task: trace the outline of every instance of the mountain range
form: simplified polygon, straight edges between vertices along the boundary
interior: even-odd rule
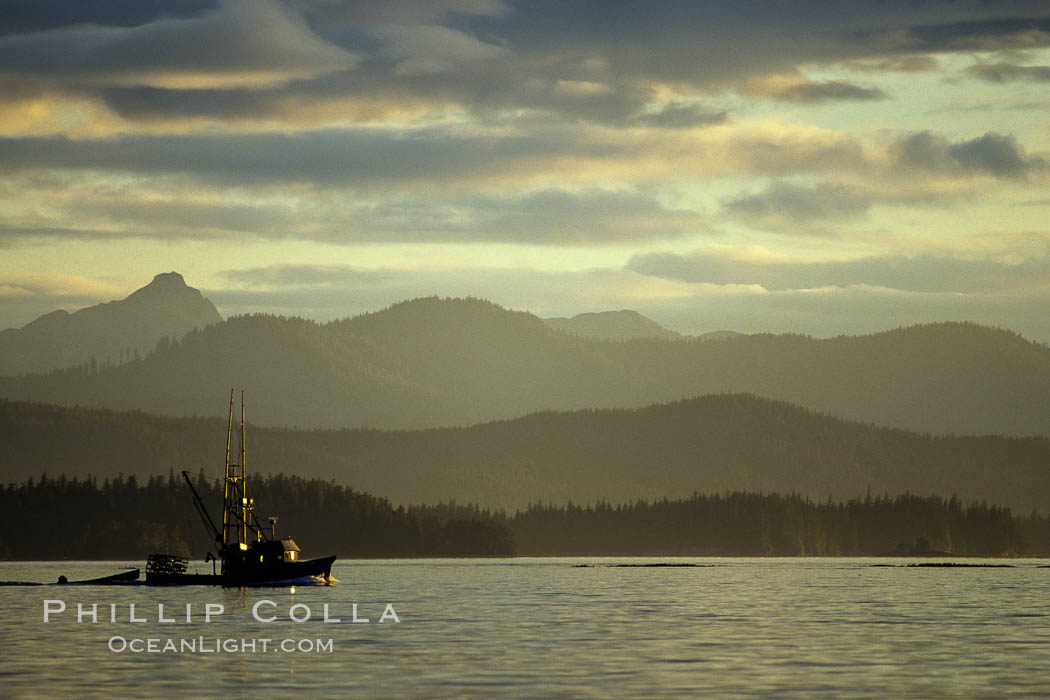
[[[178,339],[191,329],[223,321],[214,305],[197,290],[186,285],[182,276],[175,272],[157,274],[151,283],[121,300],[108,302],[69,313],[61,310],[46,314],[20,328],[0,330],[0,376],[37,373],[93,362],[101,365],[122,363],[152,351],[159,339],[166,337]]]
[[[30,375],[0,377],[0,397],[59,404],[141,410],[165,415],[224,415],[229,387],[246,387],[252,420],[259,424],[311,428],[366,427],[407,429],[474,424],[544,411],[637,407],[710,394],[746,393],[788,402],[837,417],[935,434],[1050,435],[1050,349],[1007,331],[963,323],[943,323],[908,327],[871,335],[820,339],[797,335],[736,335],[606,340],[554,329],[548,321],[477,299],[422,298],[396,304],[384,310],[327,323],[265,315],[241,316],[222,321],[212,304],[171,272],[123,300],[66,315],[70,337],[107,338],[112,347],[128,347],[133,334],[123,330],[141,321],[137,338],[153,337],[153,352],[115,364],[97,363]],[[611,328],[610,321],[627,318],[637,328],[660,327],[630,311],[584,317],[589,328]],[[26,340],[42,318],[9,337]]]
[[[373,430],[297,430],[248,426],[247,463],[250,474],[283,473],[334,480],[401,504],[458,501],[514,510],[532,503],[632,503],[639,499],[688,498],[693,492],[716,493],[743,491],[798,493],[819,501],[864,498],[867,492],[957,495],[964,502],[983,500],[1023,513],[1047,511],[1050,495],[1046,466],[1050,461],[1050,438],[937,437],[836,419],[778,401],[738,394],[710,396],[635,409],[548,412],[468,427],[403,431]],[[0,479],[9,482],[47,475],[113,477],[120,473],[142,477],[185,469],[214,479],[222,469],[226,422],[223,418],[181,418],[0,400],[0,431],[6,448],[0,453]]]

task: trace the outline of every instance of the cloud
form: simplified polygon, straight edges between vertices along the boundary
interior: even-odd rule
[[[658,10],[631,3],[604,4],[501,2],[497,0],[415,0],[403,3],[320,0],[238,0],[210,8],[196,0],[156,0],[137,4],[121,0],[104,3],[59,3],[45,14],[17,3],[11,21],[25,32],[0,38],[0,70],[63,92],[68,99],[108,104],[120,118],[159,129],[199,127],[221,123],[226,129],[249,129],[268,120],[285,128],[426,115],[438,121],[453,115],[518,122],[526,117],[588,122],[618,127],[686,128],[723,123],[725,112],[687,106],[697,99],[744,89],[749,81],[818,65],[866,65],[873,70],[928,70],[937,63],[923,52],[938,52],[964,37],[1015,39],[1019,33],[1050,29],[1037,5],[1020,0],[999,3],[821,2],[779,6],[774,3],[663,3]],[[838,80],[796,82],[766,96],[800,104],[887,99],[880,88]]]
[[[311,0],[230,0],[213,9],[205,0],[154,0],[137,3],[118,0],[104,3],[48,2],[46,11],[21,2],[5,12],[10,34],[0,39],[0,69],[36,77],[66,78],[66,89],[90,90],[92,85],[148,85],[154,87],[258,87],[367,66],[370,78],[352,93],[390,89],[415,100],[432,98],[435,92],[454,95],[465,106],[504,103],[509,108],[543,107],[548,94],[521,88],[532,78],[545,85],[604,82],[626,102],[658,85],[690,86],[708,92],[737,86],[749,78],[798,70],[799,66],[850,61],[897,62],[898,70],[928,69],[929,54],[965,41],[1037,44],[1050,25],[1038,4],[1021,0],[993,3],[915,3],[907,1],[855,0],[849,3],[814,2],[783,6],[772,3],[663,3],[658,10],[635,3],[532,3],[491,0],[413,0],[406,2]],[[799,85],[786,91],[781,99],[808,102],[881,99],[881,91],[835,80]],[[454,74],[468,64],[470,76]],[[437,75],[443,79],[422,81],[417,78]]]
[[[384,43],[379,55],[395,59],[393,73],[397,76],[413,76],[449,72],[463,65],[501,59],[511,55],[508,49],[481,41],[458,30],[432,25],[385,25],[370,29],[369,33]]]
[[[519,3],[507,19],[473,22],[471,26],[500,36],[513,50],[530,77],[545,79],[603,80],[614,74],[621,85],[634,87],[675,85],[685,93],[708,93],[745,90],[753,79],[794,73],[815,66],[865,64],[887,70],[916,72],[938,66],[930,56],[948,50],[950,42],[979,37],[1005,45],[1018,45],[1025,31],[1050,29],[1044,10],[1034,2],[962,3],[857,0],[847,3],[813,2],[779,5],[775,3],[663,3],[658,10],[635,3],[607,3],[599,10],[586,3]],[[809,104],[840,100],[872,101],[887,98],[879,88],[839,80],[799,81],[783,90],[780,98]],[[510,67],[509,82],[522,83],[518,63]]]
[[[772,95],[773,99],[806,104],[818,104],[833,101],[869,101],[886,99],[886,94],[881,90],[874,88],[866,88],[849,83],[838,81],[828,81],[824,82],[804,82],[783,89]]]
[[[104,241],[142,235],[137,232],[133,233],[129,232],[115,231],[83,225],[76,226],[21,225],[15,224],[1,224],[0,229],[0,248],[16,243],[20,243],[32,240],[81,240],[94,241],[100,243]]]
[[[105,87],[100,94],[106,105],[122,118],[134,121],[173,121],[185,118],[219,120],[266,120],[278,115],[280,96],[265,90],[240,88],[212,89],[170,89],[147,86],[119,87]]]
[[[300,131],[362,126],[373,127],[392,122],[407,125],[425,123],[428,118],[459,109],[446,98],[419,95],[408,96],[378,89],[359,94],[352,89],[325,89],[325,82],[320,79],[307,84],[297,84],[297,88],[243,88],[179,90],[140,86],[132,87],[107,87],[98,93],[105,106],[124,122],[113,125],[111,131],[123,136],[133,131],[147,132],[160,131],[187,132],[220,129],[242,134],[271,132],[277,129],[284,131]]]
[[[742,196],[723,203],[723,210],[729,214],[763,225],[777,227],[828,221],[837,221],[857,218],[864,215],[873,203],[871,196],[845,186],[826,184],[810,187],[777,181],[758,194]]]
[[[305,108],[310,100],[390,102],[395,96],[412,104],[435,104],[435,118],[449,105],[468,114],[519,118],[523,112],[544,111],[553,119],[583,120],[622,127],[718,123],[720,111],[658,109],[667,96],[660,93],[673,85],[678,103],[740,87],[750,80],[821,64],[880,66],[879,70],[928,70],[937,63],[921,50],[939,51],[948,37],[983,32],[982,36],[1014,35],[1020,27],[1043,26],[1029,3],[935,5],[859,0],[849,4],[809,3],[788,8],[768,4],[668,3],[657,11],[629,3],[596,7],[571,3],[509,3],[463,0],[429,3],[330,2],[326,0],[295,0],[284,14],[306,32],[302,44],[324,40],[324,47],[340,50],[354,59],[353,77],[330,81],[318,70],[307,80],[282,83],[281,94],[270,95],[263,105],[287,107],[279,118],[293,120],[294,105]],[[797,82],[770,96],[807,105],[846,100],[872,101],[887,98],[880,89],[839,80]],[[147,114],[157,121],[162,107],[170,109],[173,118],[189,118],[194,111],[181,105],[177,95],[167,96],[150,112],[140,99],[137,112],[110,93],[109,97],[126,118]],[[221,119],[223,99],[237,111],[245,97],[233,94],[207,96],[198,94],[185,97],[213,119]],[[909,36],[910,43],[930,47],[907,53],[884,39],[894,32]],[[186,44],[208,46],[208,34],[200,27],[187,26]],[[222,64],[203,51],[200,59],[221,71],[208,87],[232,87],[236,82],[220,83]],[[226,5],[222,10],[176,21],[197,21],[229,11]],[[130,29],[138,32],[166,21],[160,19]],[[245,73],[239,86],[255,88]],[[134,55],[121,64],[132,71]],[[160,88],[160,80],[145,83]]]
[[[434,181],[479,177],[479,168],[488,176],[523,165],[522,161],[571,150],[587,151],[565,140],[572,135],[548,131],[507,138],[455,134],[437,130],[404,133],[396,130],[343,130],[333,129],[290,133],[234,134],[230,133],[123,137],[113,139],[71,140],[62,138],[0,139],[0,170],[10,173],[22,169],[64,169],[154,174],[191,174],[206,181],[236,184],[294,182],[349,185],[384,184],[393,182]],[[597,146],[597,154],[611,149]]]
[[[75,239],[116,240],[122,238],[208,240],[304,240],[340,244],[375,242],[492,242],[555,245],[596,245],[682,238],[706,230],[707,220],[699,211],[663,205],[649,195],[630,189],[547,189],[500,195],[454,191],[355,195],[341,190],[288,192],[259,199],[237,188],[222,191],[202,190],[191,182],[169,183],[139,191],[122,182],[88,183],[67,180],[22,192],[25,203],[11,209],[7,221],[0,220],[0,244],[37,239]],[[34,204],[37,200],[49,201],[45,209]],[[63,228],[57,222],[77,222]],[[59,196],[50,187],[62,188]]]
[[[47,2],[23,1],[16,0],[5,3],[4,11],[0,17],[0,35],[30,33],[74,25],[90,24],[132,27],[153,21],[161,17],[182,17],[195,15],[215,7],[215,0],[108,0],[104,2],[83,2],[79,0],[51,0]]]
[[[828,171],[863,172],[871,166],[860,144],[846,135],[826,130],[761,122],[741,122],[679,132],[673,140],[654,130],[597,129],[584,124],[562,125],[536,122],[521,130],[476,127],[388,128],[331,128],[290,132],[231,133],[204,131],[190,134],[140,135],[92,139],[38,138],[0,138],[0,173],[49,170],[72,170],[161,176],[182,175],[210,185],[251,186],[284,183],[307,183],[320,187],[388,188],[392,185],[449,188],[466,185],[536,187],[539,183],[557,181],[566,186],[614,180],[638,183],[657,178],[736,174],[780,175]]]
[[[475,241],[549,245],[594,245],[678,238],[706,230],[706,220],[699,212],[665,207],[649,197],[633,191],[589,189],[578,191],[546,189],[517,195],[496,196],[479,194],[438,198],[394,198],[359,207],[354,211],[331,211],[332,219],[325,228],[334,241]],[[354,222],[349,229],[345,221]]]
[[[1010,137],[993,133],[956,143],[929,132],[912,133],[886,146],[866,145],[834,131],[737,118],[724,123],[676,130],[673,137],[651,126],[627,130],[580,125],[550,128],[539,124],[520,132],[481,127],[324,129],[291,133],[197,133],[86,139],[46,138],[0,139],[0,199],[9,210],[1,226],[5,239],[94,235],[204,239],[238,236],[354,243],[368,241],[496,241],[551,245],[586,245],[680,238],[709,232],[712,213],[699,204],[669,204],[667,183],[688,187],[702,179],[718,184],[718,178],[761,176],[775,179],[763,189],[721,197],[720,214],[764,230],[829,235],[826,225],[857,222],[876,205],[926,206],[978,194],[975,174],[1015,179],[1046,166],[1042,159],[1028,154]]]
[[[891,55],[866,59],[858,59],[844,62],[843,66],[850,70],[871,73],[906,73],[915,74],[937,70],[940,66],[938,60],[931,56],[923,55]]]
[[[1038,159],[1025,157],[1013,137],[990,133],[968,141],[950,146],[948,150],[950,156],[964,168],[986,172],[1002,177],[1019,176],[1034,167],[1040,167],[1043,163]]]
[[[911,134],[897,141],[891,149],[899,168],[923,170],[935,172],[960,173],[970,172],[992,175],[998,177],[1020,177],[1033,170],[1045,168],[1046,163],[1042,158],[1025,155],[1013,136],[990,132],[970,140],[952,144],[943,137],[925,131]]]
[[[844,133],[821,129],[785,127],[778,124],[765,125],[740,122],[731,130],[725,130],[713,137],[713,142],[704,143],[705,149],[717,162],[724,161],[732,163],[732,168],[722,172],[772,176],[833,171],[839,173],[866,172],[872,165],[859,141]]]
[[[675,238],[703,231],[707,227],[704,218],[694,211],[669,209],[649,198],[630,191],[588,190],[578,193],[549,189],[516,198],[499,200],[487,198],[479,202],[475,209],[481,214],[478,228],[495,239],[507,239],[530,243],[565,244],[588,244],[617,241],[636,241],[657,238]]]
[[[839,235],[827,225],[854,222],[865,217],[874,206],[932,207],[941,206],[975,196],[975,190],[965,179],[931,182],[925,177],[918,181],[899,177],[899,173],[888,172],[878,158],[871,158],[867,172],[839,172],[840,181],[830,179],[810,185],[798,184],[789,180],[776,180],[760,191],[722,200],[721,213],[768,232],[801,233],[812,235]],[[964,175],[967,169],[982,171],[987,168],[1006,166],[995,162],[970,162],[983,157],[993,158],[982,151],[979,141],[973,151],[959,150],[942,165],[926,163],[923,167],[927,169],[937,167],[953,175]]]
[[[985,3],[983,7],[959,8],[963,11],[956,16],[959,21],[952,21],[947,14],[939,21],[918,22],[892,29],[875,29],[865,32],[857,32],[857,38],[865,44],[891,51],[895,49],[909,52],[990,51],[1037,48],[1050,45],[1050,16],[1045,15],[1045,7],[1024,1],[1012,3]],[[943,3],[932,3],[938,12],[948,7]],[[977,16],[986,11],[983,17]]]
[[[460,62],[451,57],[436,57],[402,60],[392,57],[363,64],[358,70],[263,89],[253,86],[218,89],[177,90],[135,86],[111,86],[99,90],[97,97],[122,118],[132,122],[178,125],[206,121],[235,132],[258,131],[260,125],[277,125],[285,129],[307,129],[327,125],[381,125],[386,121],[402,124],[446,121],[450,117],[525,129],[541,120],[547,128],[560,122],[579,120],[620,127],[641,126],[687,127],[723,122],[725,113],[683,108],[660,115],[649,108],[650,91],[620,84],[610,85],[586,81],[553,80],[524,76],[516,78],[508,60],[498,58]],[[497,69],[500,65],[509,66],[505,75]]]
[[[84,24],[0,38],[0,72],[68,83],[75,90],[83,90],[87,85],[135,85],[188,88],[271,85],[353,68],[359,57],[320,38],[300,19],[275,0],[229,0],[213,10],[191,17],[174,18],[164,17],[133,27]]]
[[[220,275],[227,280],[249,288],[312,288],[338,286],[348,287],[373,286],[388,282],[396,276],[397,271],[386,269],[366,269],[345,265],[323,264],[278,264],[264,267],[225,270]]]
[[[385,241],[446,242],[469,241],[517,243],[532,245],[593,245],[675,239],[706,230],[706,218],[693,210],[667,208],[646,195],[629,190],[586,189],[579,191],[546,189],[517,195],[455,195],[437,198],[392,198],[347,209],[337,208],[320,211],[311,225],[317,237],[336,242]]]
[[[635,122],[648,127],[674,129],[683,129],[701,126],[723,124],[728,116],[726,110],[716,111],[711,111],[700,105],[674,103],[665,106],[658,111],[642,114],[635,117]]]
[[[970,259],[933,255],[903,256],[899,255],[879,256],[843,261],[803,262],[780,259],[751,259],[739,257],[727,251],[703,250],[686,255],[671,253],[651,253],[633,256],[626,267],[640,274],[692,283],[759,285],[770,291],[806,290],[860,286],[917,293],[970,294],[997,294],[1039,291],[1050,294],[1050,259],[1045,255],[1009,264],[995,259]]]
[[[291,4],[304,14],[314,27],[338,30],[347,27],[353,27],[398,24],[427,24],[441,22],[457,16],[506,17],[513,10],[501,0],[400,0],[394,3],[383,0],[369,2],[357,0],[345,2],[334,2],[330,0],[289,0]]]
[[[996,63],[981,63],[970,66],[967,70],[980,79],[995,83],[1003,83],[1015,81],[1050,82],[1050,66],[1041,65],[1037,66],[1026,66],[1002,62]]]
[[[106,227],[111,236],[156,237],[170,239],[182,237],[195,239],[231,237],[246,234],[263,238],[285,238],[299,233],[295,228],[298,223],[294,206],[259,202],[231,202],[184,192],[174,197],[135,198],[125,193],[122,198],[118,190],[102,197],[82,199],[69,207],[68,219],[97,222],[99,228]]]

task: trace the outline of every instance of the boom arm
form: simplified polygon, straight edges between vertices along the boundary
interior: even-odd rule
[[[198,494],[187,472],[184,469],[181,473],[192,493],[195,507],[202,519],[206,528],[214,541],[218,543],[221,549],[223,542],[223,537],[211,517]]]

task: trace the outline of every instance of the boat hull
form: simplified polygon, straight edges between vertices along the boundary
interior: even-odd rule
[[[268,563],[238,567],[229,567],[223,575],[224,585],[264,585],[268,583],[311,577],[329,578],[332,566],[336,557],[334,555],[316,559],[291,562]]]
[[[179,572],[147,572],[146,583],[150,585],[218,585],[230,587],[280,585],[306,579],[317,578],[329,579],[332,565],[336,557],[334,555],[317,559],[268,565],[244,566],[222,574],[198,574]]]
[[[134,583],[138,581],[140,574],[140,569],[137,568],[130,570],[102,577],[87,580],[73,581],[65,580],[65,576],[59,577],[58,584],[63,585],[110,585]]]

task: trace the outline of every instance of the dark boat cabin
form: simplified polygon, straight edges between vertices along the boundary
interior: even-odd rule
[[[246,553],[245,559],[255,562],[256,558],[260,564],[273,564],[290,563],[299,561],[300,549],[290,537],[279,540],[258,541],[250,544]]]

